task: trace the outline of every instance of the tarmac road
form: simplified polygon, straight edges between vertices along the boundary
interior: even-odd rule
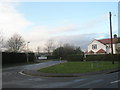
[[[37,69],[39,66],[39,68],[43,68],[47,66],[49,66],[60,63],[59,61],[49,61],[51,62],[46,62],[37,64],[29,65],[20,66],[7,68],[4,68],[2,74],[2,88],[118,88],[118,84],[120,84],[120,78],[118,76],[119,72],[112,73],[108,74],[99,74],[90,76],[74,77],[42,77],[26,75],[22,73],[20,73],[22,70],[27,69]]]

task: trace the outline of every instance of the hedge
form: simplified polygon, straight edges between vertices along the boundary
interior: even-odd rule
[[[114,55],[108,54],[101,54],[97,55],[86,55],[86,59],[84,60],[89,61],[112,61],[114,58],[114,61],[119,61],[118,57],[119,58],[120,58],[120,54],[112,54]]]
[[[71,54],[73,55],[68,55],[67,57],[67,61],[83,61],[83,59],[84,59],[82,55],[76,54]]]
[[[2,52],[2,64],[8,64],[21,63],[27,62],[27,54],[26,53],[22,53],[8,52]],[[34,53],[28,53],[28,56],[29,62],[34,62],[35,58]]]
[[[47,56],[48,61],[50,59],[59,59],[57,57],[52,55],[53,56]]]
[[[29,54],[28,57],[28,58],[30,62],[34,62],[35,60],[35,54],[33,53],[27,53]]]

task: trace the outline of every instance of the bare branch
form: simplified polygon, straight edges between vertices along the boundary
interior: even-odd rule
[[[7,45],[8,51],[14,52],[18,52],[22,51],[25,45],[25,42],[21,35],[17,34],[15,34],[7,41]]]
[[[3,44],[4,42],[2,33],[0,31],[0,50],[1,52],[1,48],[3,47]]]
[[[50,41],[49,39],[45,45],[46,47],[45,48],[45,52],[46,50],[49,55],[53,50],[54,48],[54,42],[51,38]]]

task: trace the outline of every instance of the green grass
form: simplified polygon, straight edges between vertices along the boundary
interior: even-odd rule
[[[97,62],[68,62],[60,64],[45,68],[37,70],[40,72],[51,73],[80,73],[89,72],[93,72],[98,71],[111,69],[116,68],[118,68],[118,62],[115,62],[115,64],[112,64],[112,62],[106,61],[107,62],[101,61]]]

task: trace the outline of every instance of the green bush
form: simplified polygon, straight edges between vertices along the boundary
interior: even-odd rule
[[[34,62],[35,58],[35,54],[33,53],[28,53],[29,62]]]
[[[53,56],[47,56],[47,59],[57,59],[57,57],[52,55]]]
[[[118,61],[118,59],[120,56],[120,54],[112,54],[114,55],[108,54],[100,54],[98,55],[86,55],[86,61],[112,61],[114,58],[114,61]]]
[[[83,61],[83,56],[78,54],[71,54],[73,55],[68,55],[67,58],[68,61]]]

